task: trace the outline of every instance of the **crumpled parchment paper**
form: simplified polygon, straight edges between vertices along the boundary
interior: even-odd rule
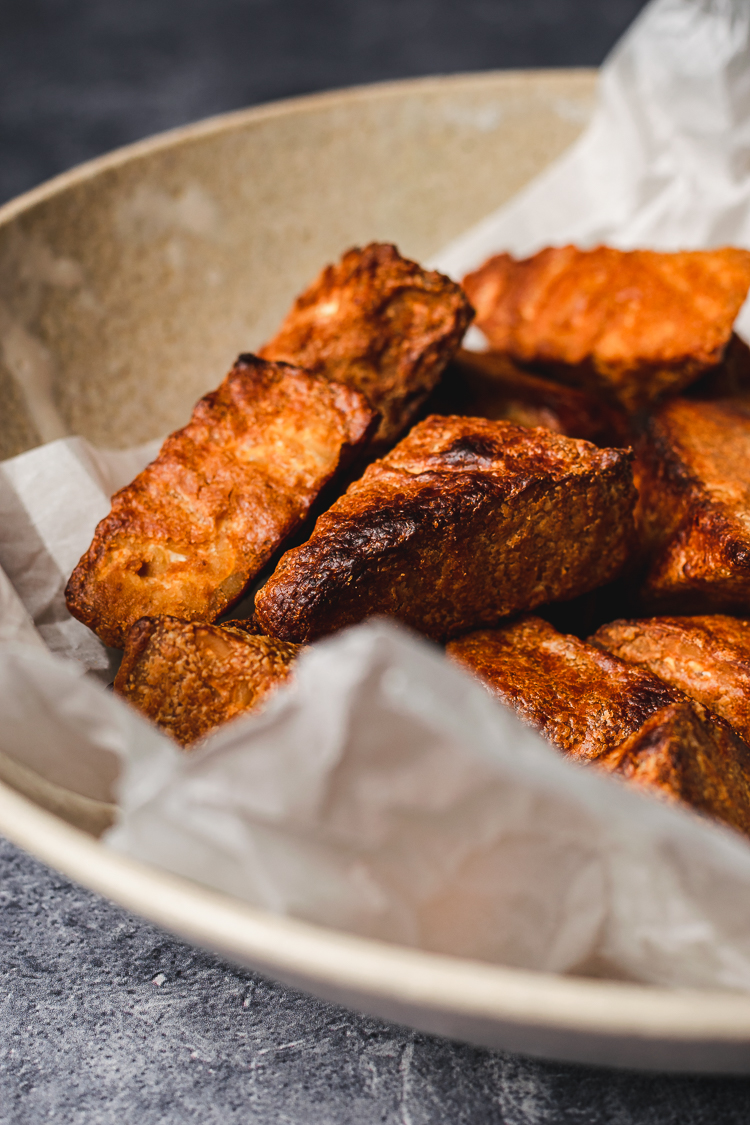
[[[17,595],[15,610],[2,618],[0,629],[7,639],[27,640],[35,634],[54,652],[75,659],[109,684],[119,664],[119,654],[106,648],[89,629],[71,617],[65,605],[64,590],[70,574],[91,541],[96,524],[109,512],[111,495],[140,472],[159,450],[159,441],[126,451],[99,451],[79,436],[58,439],[0,463],[0,598],[7,598],[3,591],[10,585]]]
[[[119,658],[66,613],[63,586],[115,491],[149,461],[156,447],[113,453],[94,449],[80,438],[63,438],[0,464],[0,753],[95,801],[119,801],[120,820],[107,836],[111,846],[264,907],[387,940],[530,968],[595,973],[655,983],[750,989],[750,846],[744,839],[687,811],[659,804],[590,769],[574,766],[523,725],[435,647],[390,622],[371,621],[313,645],[299,660],[294,682],[277,693],[263,712],[234,720],[187,755],[106,689]],[[603,69],[600,106],[591,125],[569,153],[503,209],[436,258],[458,277],[499,249],[528,253],[547,243],[607,241],[619,246],[700,247],[729,241],[750,247],[750,9],[743,0],[656,0],[644,12]]]
[[[733,245],[750,248],[750,4],[745,0],[652,0],[635,20],[603,66],[599,80],[598,103],[590,123],[573,146],[507,204],[455,240],[430,263],[459,280],[494,253],[506,251],[522,257],[549,245],[575,244],[584,248],[603,243],[624,249],[647,248],[662,250],[697,249]],[[739,316],[738,329],[750,339],[750,302]],[[472,331],[473,342],[481,345],[481,333]]]
[[[371,621],[314,645],[300,660],[294,685],[277,693],[263,713],[235,719],[187,755],[72,662],[23,646],[0,646],[1,750],[53,780],[99,800],[118,795],[121,821],[107,836],[111,846],[266,908],[377,938],[529,968],[594,973],[663,984],[750,989],[750,847],[739,837],[687,813],[643,798],[612,779],[566,761],[432,646],[390,622]]]

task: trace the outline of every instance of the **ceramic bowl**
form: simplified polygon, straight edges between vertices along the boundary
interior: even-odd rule
[[[0,457],[7,457],[64,434],[81,434],[101,447],[124,447],[152,439],[186,422],[195,399],[219,382],[238,352],[251,350],[271,335],[295,294],[346,247],[376,239],[395,241],[405,254],[423,260],[510,196],[572,142],[590,116],[596,75],[589,71],[492,73],[394,83],[292,100],[215,118],[124,149],[65,174],[0,209]],[[111,852],[96,839],[110,812],[6,758],[0,758],[0,831],[25,849],[81,883],[199,945],[326,998],[421,1029],[493,1047],[588,1063],[717,1072],[750,1072],[750,998],[730,993],[664,989],[510,969],[371,941],[272,914]]]

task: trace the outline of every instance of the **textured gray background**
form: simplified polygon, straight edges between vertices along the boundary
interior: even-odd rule
[[[205,1125],[330,1125],[376,1125],[606,1125],[746,1125],[750,1117],[750,1081],[632,1074],[552,1064],[480,1050],[412,1033],[312,1000],[186,947],[0,842],[2,885],[0,892],[0,1122],[9,1123],[54,1121],[58,1125],[148,1125],[196,1122]]]
[[[50,871],[0,840],[0,1123],[149,1125],[159,1122],[239,1123],[439,1125],[606,1125],[745,1125],[750,1119],[750,1081],[641,1075],[549,1064],[430,1039],[322,1004],[192,950]],[[175,0],[0,0],[0,201],[73,164],[141,136],[216,112],[290,94],[391,77],[506,66],[596,65],[642,4],[635,0]]]
[[[643,0],[0,0],[0,201],[73,164],[131,140],[208,115],[265,100],[339,86],[421,74],[501,67],[597,65],[640,7]]]

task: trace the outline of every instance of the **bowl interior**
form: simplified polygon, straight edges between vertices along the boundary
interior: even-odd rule
[[[573,141],[591,112],[594,84],[592,71],[487,74],[397,83],[296,100],[229,115],[139,144],[76,170],[0,209],[0,394],[5,405],[0,423],[0,459],[67,433],[81,434],[100,447],[121,448],[155,438],[185,423],[196,398],[219,382],[237,354],[259,346],[275,329],[294,295],[347,247],[375,239],[395,241],[403,252],[422,261],[511,195]]]

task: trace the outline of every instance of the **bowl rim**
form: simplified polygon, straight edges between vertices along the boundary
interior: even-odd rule
[[[678,1043],[750,1043],[750,997],[742,993],[712,989],[678,989],[528,970],[435,953],[363,937],[256,908],[232,896],[120,854],[0,781],[0,831],[16,845],[75,881],[175,934],[234,960],[263,967],[271,975],[323,984],[422,1008],[515,1025],[620,1038],[628,1036],[655,1042],[667,1038]],[[507,87],[535,80],[543,86],[576,77],[593,82],[597,72],[591,68],[551,68],[528,70],[491,70],[414,78],[361,85],[275,101],[206,118],[127,145],[64,172],[0,206],[0,228],[59,193],[147,155],[166,151],[202,138],[245,128],[251,124],[353,103],[403,96],[406,89],[428,92],[491,83]]]
[[[248,125],[357,102],[369,102],[402,96],[405,90],[436,92],[450,86],[460,87],[483,86],[489,81],[509,87],[532,80],[543,85],[578,78],[594,85],[599,69],[590,67],[567,68],[549,67],[545,68],[514,68],[438,74],[354,85],[273,100],[217,114],[183,125],[171,128],[116,148],[101,155],[77,164],[18,195],[0,205],[0,227],[32,208],[66,189],[80,185],[104,172],[116,169],[143,156],[166,151],[194,140],[242,129]]]
[[[40,807],[0,781],[0,828],[12,842],[68,877],[171,932],[242,963],[260,966],[284,979],[311,981],[398,1003],[523,1026],[565,1030],[618,1038],[625,1036],[682,1042],[735,1042],[750,1039],[750,999],[745,994],[711,989],[676,989],[521,969],[426,951],[360,936],[256,908],[237,898],[121,854]]]

